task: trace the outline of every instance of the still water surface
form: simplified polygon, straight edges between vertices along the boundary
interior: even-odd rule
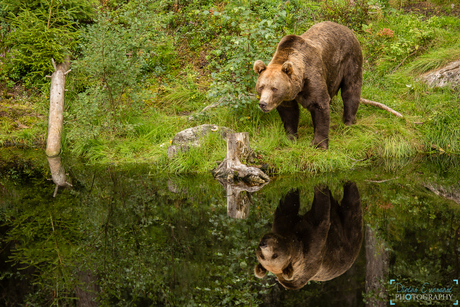
[[[71,188],[61,188],[53,198],[54,188],[46,158],[21,152],[9,153],[3,150],[0,157],[0,306],[322,306],[417,306],[426,305],[453,306],[460,297],[459,275],[460,233],[460,192],[458,158],[446,156],[418,158],[414,160],[376,163],[373,167],[307,177],[298,175],[273,177],[271,182],[260,189],[242,190],[236,187],[225,187],[207,174],[192,176],[176,176],[153,173],[149,165],[87,167],[79,162],[63,159]]]

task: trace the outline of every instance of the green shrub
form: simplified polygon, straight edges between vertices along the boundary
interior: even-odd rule
[[[22,80],[28,85],[44,83],[46,75],[53,71],[51,61],[52,57],[58,62],[62,62],[66,56],[70,56],[77,44],[80,25],[92,19],[92,0],[79,1],[71,0],[46,0],[24,1],[0,0],[2,29],[2,40],[4,44],[5,58],[5,68],[8,72],[9,77],[17,81]]]
[[[379,70],[382,74],[394,70],[404,63],[407,58],[422,52],[423,49],[428,49],[430,45],[435,38],[435,34],[439,30],[436,17],[425,20],[416,15],[392,14],[387,16],[388,22],[384,25],[377,22],[362,26],[364,31],[362,35],[366,42],[362,44],[365,58],[371,66],[377,64]]]
[[[73,62],[73,75],[76,80],[75,88],[85,89],[71,102],[70,119],[74,122],[73,129],[67,134],[70,140],[85,143],[92,139],[96,139],[102,134],[125,136],[133,131],[134,127],[130,123],[130,118],[139,114],[143,108],[145,97],[145,90],[139,83],[146,79],[145,72],[151,69],[150,63],[154,62],[156,42],[162,38],[155,29],[158,24],[154,15],[140,2],[133,8],[128,6],[123,10],[113,13],[102,13],[93,24],[82,34],[81,58]],[[85,148],[80,143],[79,148]]]
[[[330,2],[327,1],[323,3],[323,18],[327,20],[333,21],[344,25],[356,31],[360,31],[362,29],[362,25],[366,24],[370,18],[369,11],[369,1],[365,0],[357,0],[352,4],[347,1],[338,0],[334,0]]]

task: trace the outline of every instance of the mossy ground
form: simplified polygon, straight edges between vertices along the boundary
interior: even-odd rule
[[[213,77],[205,65],[218,40],[214,40],[207,46],[191,52],[190,45],[180,42],[166,48],[163,55],[176,56],[170,62],[170,73],[165,76],[148,76],[143,86],[152,99],[146,99],[141,115],[131,116],[125,119],[133,128],[128,131],[105,134],[83,141],[73,138],[63,140],[64,154],[76,156],[89,163],[116,163],[148,162],[159,171],[179,173],[205,172],[211,170],[226,155],[226,143],[216,133],[206,138],[201,148],[193,148],[171,160],[167,158],[166,150],[175,134],[184,129],[198,125],[210,123],[231,128],[238,132],[249,131],[251,147],[259,154],[257,164],[268,164],[274,173],[282,174],[299,172],[312,173],[341,170],[370,164],[378,158],[397,159],[435,151],[450,154],[460,154],[460,95],[458,90],[430,88],[418,80],[420,74],[460,57],[460,19],[448,15],[456,10],[448,10],[447,4],[431,2],[429,8],[439,8],[437,17],[427,17],[411,11],[396,10],[390,14],[377,10],[357,34],[364,52],[365,61],[362,97],[383,103],[403,114],[404,118],[398,118],[383,110],[367,105],[361,105],[358,111],[356,124],[350,127],[344,125],[341,121],[343,107],[340,96],[334,98],[331,105],[331,122],[329,150],[320,150],[309,146],[313,135],[311,116],[307,110],[301,110],[298,141],[291,141],[286,138],[282,124],[276,112],[265,114],[258,109],[256,100],[244,108],[234,109],[228,106],[219,106],[201,114],[201,109],[214,102],[207,96]],[[19,94],[1,101],[0,107],[1,121],[0,144],[8,146],[20,144],[43,147],[45,139],[47,118],[46,113],[47,98],[46,91],[23,100]],[[66,123],[65,130],[75,132],[73,122],[70,118]],[[168,38],[173,34],[165,32]],[[195,119],[189,120],[191,114]]]

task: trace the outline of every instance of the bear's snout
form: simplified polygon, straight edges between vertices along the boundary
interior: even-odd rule
[[[266,109],[267,105],[268,104],[264,101],[260,101],[259,104],[260,109],[264,112],[268,112]]]
[[[266,248],[267,246],[267,242],[263,240],[263,241],[260,242],[259,247],[262,248]]]

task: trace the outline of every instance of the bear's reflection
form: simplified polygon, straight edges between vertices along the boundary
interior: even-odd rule
[[[275,213],[272,231],[262,238],[256,252],[259,263],[255,268],[255,275],[260,278],[264,277],[268,270],[277,276],[279,282],[287,289],[301,289],[309,280],[320,281],[327,281],[343,274],[350,268],[358,256],[363,237],[362,230],[362,211],[359,193],[355,183],[346,183],[344,187],[344,195],[340,206],[336,200],[334,200],[328,186],[317,186],[314,191],[314,198],[311,210],[302,216],[297,215],[300,207],[298,190],[290,192],[281,201]]]

